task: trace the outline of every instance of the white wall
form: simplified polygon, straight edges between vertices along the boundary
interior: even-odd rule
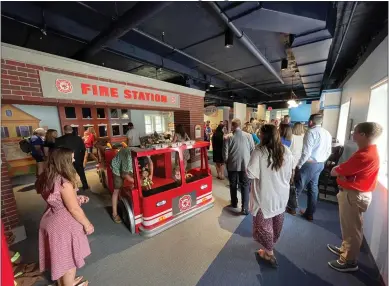
[[[388,76],[388,37],[382,42],[366,60],[346,83],[343,87],[341,103],[343,104],[351,98],[350,113],[349,118],[354,120],[353,125],[363,122],[367,120],[370,92],[371,86]],[[388,215],[387,190],[379,185],[373,193],[373,201],[364,217],[364,234],[374,258],[384,280],[387,285],[388,269]],[[356,149],[355,144],[349,140],[346,140],[345,149],[343,160],[349,157]]]
[[[40,127],[48,127],[48,129],[56,129],[58,132],[58,136],[62,135],[62,129],[60,123],[58,109],[56,106],[50,106],[28,105],[22,105],[14,104],[14,106],[31,115],[36,117],[40,119]]]

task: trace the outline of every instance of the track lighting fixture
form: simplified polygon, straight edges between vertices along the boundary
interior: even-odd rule
[[[231,30],[229,29],[228,28],[225,32],[225,47],[228,48],[229,48],[233,46],[233,42],[234,36]]]
[[[286,59],[282,59],[281,64],[281,70],[286,70],[288,67],[288,60]]]

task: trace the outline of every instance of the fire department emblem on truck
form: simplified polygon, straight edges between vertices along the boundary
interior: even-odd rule
[[[70,81],[69,80],[61,79],[57,79],[56,82],[56,87],[58,91],[65,94],[72,93],[73,87]]]
[[[188,210],[191,206],[191,196],[189,195],[185,195],[179,199],[179,207],[180,211],[184,211]]]

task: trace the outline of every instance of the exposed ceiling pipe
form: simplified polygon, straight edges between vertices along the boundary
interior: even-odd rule
[[[232,23],[228,17],[219,7],[216,3],[212,2],[207,2],[213,9],[213,10],[217,12],[220,17],[225,23],[233,32],[236,36],[247,49],[268,69],[269,73],[270,72],[283,84],[285,83],[284,82],[280,75],[277,72],[265,57],[245,34]]]
[[[334,70],[338,60],[340,54],[346,37],[348,32],[349,27],[350,27],[353,16],[357,7],[358,3],[356,0],[353,4],[353,7],[349,18],[343,35],[335,60],[330,72],[329,77],[328,75],[326,86],[328,86],[328,81],[329,83],[332,74]]]
[[[146,33],[135,28],[134,27],[133,31],[153,41],[170,49],[174,52],[178,53],[194,61],[211,69],[232,79],[233,80],[242,84],[267,96],[272,97],[269,94],[257,88],[238,79],[214,67],[190,55],[166,43]]]
[[[223,97],[207,93],[206,92],[205,98],[220,100],[225,101],[233,101],[233,99],[225,97]]]
[[[257,104],[271,103],[282,102],[286,102],[290,99],[279,99],[281,100],[277,100],[263,101],[262,101]],[[319,97],[310,97],[306,98],[297,98],[294,100],[301,101],[307,101],[318,100],[321,98]]]
[[[145,1],[141,1],[143,2],[138,2],[135,6],[127,11],[115,22],[106,30],[102,32],[97,36],[83,49],[75,54],[74,57],[79,60],[86,60],[101,50],[106,46],[112,41],[120,38],[137,26],[160,11],[172,2],[159,1],[153,2]]]

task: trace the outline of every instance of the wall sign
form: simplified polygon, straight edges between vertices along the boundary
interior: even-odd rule
[[[196,125],[195,128],[195,139],[202,138],[202,129],[201,125]]]
[[[167,107],[171,107],[180,108],[180,96],[172,93],[151,89],[113,83],[81,78],[44,71],[40,71],[40,77],[43,94],[44,97],[51,98],[100,102],[126,104],[144,106]]]
[[[214,115],[217,111],[217,107],[215,106],[206,106],[208,107],[204,108],[204,113],[206,116],[210,116]]]

